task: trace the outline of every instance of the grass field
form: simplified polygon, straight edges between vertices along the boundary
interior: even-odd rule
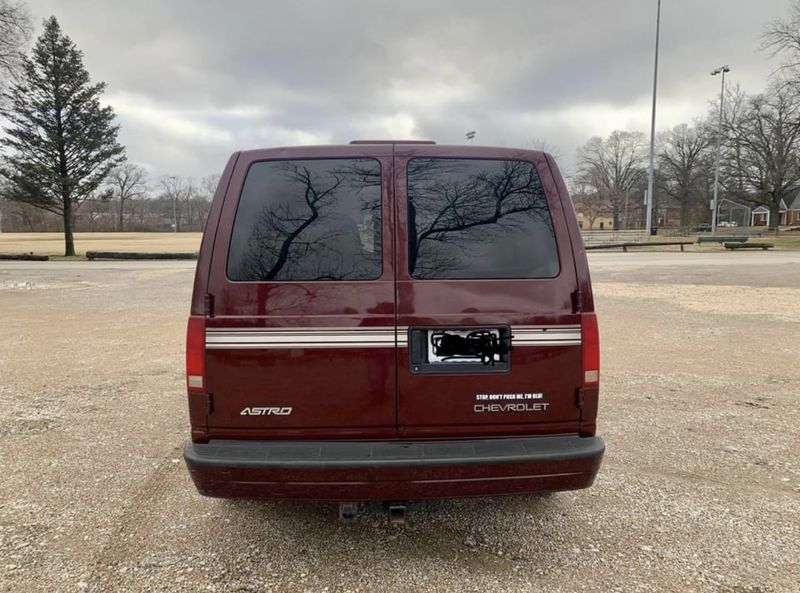
[[[764,237],[762,242],[770,242],[774,243],[777,249],[796,250],[800,250],[800,232],[793,232],[791,233],[787,233],[778,237]]]
[[[126,232],[120,233],[109,232],[105,233],[75,233],[76,254],[83,256],[87,250],[112,251],[160,252],[196,252],[200,245],[201,233],[144,233]],[[1,233],[0,238],[0,253],[30,253],[63,256],[64,250],[64,239],[62,233]],[[777,250],[800,250],[800,232],[788,232],[777,236],[752,237],[751,241],[773,243]],[[699,245],[686,246],[689,251],[719,251],[724,248],[716,243]],[[675,247],[654,247],[641,249],[649,251],[675,251]],[[660,240],[678,240],[678,238],[665,238]]]
[[[778,237],[766,233],[761,237],[751,237],[747,242],[754,243],[769,243],[774,245],[776,250],[787,250],[796,251],[800,250],[800,232],[782,232]],[[718,251],[725,248],[720,244],[709,243],[705,243],[700,245],[695,244],[691,246],[691,250],[696,251]]]
[[[147,233],[125,232],[119,233],[110,232],[106,233],[75,233],[75,251],[80,257],[89,251],[181,252],[196,252],[200,245],[201,233]],[[64,250],[64,237],[62,233],[1,233],[0,238],[0,253],[30,253],[63,256]]]

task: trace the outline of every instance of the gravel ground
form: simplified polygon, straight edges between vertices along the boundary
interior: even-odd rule
[[[599,425],[609,450],[596,483],[590,490],[546,496],[439,502],[414,505],[405,528],[390,528],[379,507],[370,507],[351,524],[338,523],[334,505],[223,501],[198,496],[179,457],[188,432],[183,387],[181,348],[194,263],[4,262],[0,266],[0,449],[4,466],[0,483],[0,592],[107,591],[392,591],[695,591],[725,593],[800,591],[800,413],[796,404],[800,372],[800,253],[762,253],[604,253],[591,256],[603,342],[603,396]]]

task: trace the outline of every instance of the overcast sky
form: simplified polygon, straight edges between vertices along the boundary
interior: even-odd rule
[[[247,148],[320,143],[344,143],[357,138],[427,138],[442,143],[462,143],[468,130],[477,130],[476,144],[528,146],[536,139],[545,139],[561,157],[563,169],[572,170],[576,148],[593,135],[604,135],[616,128],[649,132],[656,0],[380,1],[208,1],[28,0],[39,34],[41,19],[53,13],[82,51],[92,79],[108,82],[106,98],[118,114],[129,159],[150,169],[154,175],[168,174],[202,176],[220,171],[232,151]],[[719,88],[719,77],[710,78],[709,71],[726,62],[732,67],[730,79],[752,92],[760,91],[777,61],[758,49],[760,32],[768,21],[788,14],[789,0],[663,0],[657,127],[662,129],[704,114]]]

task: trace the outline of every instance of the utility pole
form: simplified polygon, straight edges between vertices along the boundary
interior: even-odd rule
[[[658,69],[659,38],[660,34],[660,22],[661,0],[658,0],[657,7],[654,71],[651,123],[650,153],[649,158],[648,188],[647,193],[646,223],[645,234],[649,237],[652,221],[653,195],[654,177],[654,157],[656,108]]]
[[[712,235],[716,233],[717,223],[718,187],[720,153],[722,130],[723,107],[724,97],[725,73],[730,72],[730,68],[727,64],[712,71],[710,76],[715,76],[721,73],[721,86],[719,111],[718,130],[716,142],[715,165],[713,196],[711,207],[712,213],[712,218],[711,227]]]
[[[172,232],[177,234],[178,230],[178,189],[177,191],[178,183],[178,178],[173,175],[170,175],[169,179],[172,183],[172,191],[170,192],[172,195]]]

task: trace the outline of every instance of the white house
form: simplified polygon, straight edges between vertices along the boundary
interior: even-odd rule
[[[750,226],[769,226],[771,213],[769,207],[761,205],[752,210],[750,218],[751,218]],[[781,199],[779,213],[779,225],[784,227],[787,223],[787,215],[788,209],[784,200]]]

